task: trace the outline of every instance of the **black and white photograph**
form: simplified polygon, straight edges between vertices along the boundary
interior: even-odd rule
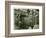
[[[42,7],[40,6],[26,6],[22,5],[24,6],[18,5],[11,5],[11,13],[10,11],[11,15],[11,32],[14,33],[21,33],[34,32],[41,32],[42,30],[42,18],[41,20],[42,16]]]
[[[14,9],[14,29],[16,30],[29,29],[39,29],[39,9]]]

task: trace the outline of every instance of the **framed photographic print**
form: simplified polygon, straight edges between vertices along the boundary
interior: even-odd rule
[[[11,1],[5,1],[5,36],[9,37],[22,36],[27,36],[40,35],[44,35],[45,33],[45,3],[37,3],[29,2],[25,2]]]

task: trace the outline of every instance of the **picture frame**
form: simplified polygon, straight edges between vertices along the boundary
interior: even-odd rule
[[[33,2],[5,1],[5,35],[6,37],[17,37],[17,36],[34,36],[34,35],[44,35],[45,34],[45,3],[33,3]],[[13,30],[12,28],[13,28],[13,24],[15,20],[13,21],[13,19],[14,17],[13,16],[14,16],[14,12],[13,12],[13,9],[15,9],[18,10],[19,7],[19,10],[22,10],[23,11],[23,10],[26,10],[27,13],[27,8],[29,12],[29,8],[30,10],[37,10],[38,13],[39,13],[39,21],[37,20],[39,22],[39,24],[38,23],[40,29],[37,29],[35,30],[35,29],[23,30],[23,31],[22,30]],[[25,28],[23,27],[21,29],[26,29],[26,25]],[[35,20],[33,24],[35,24]],[[26,20],[27,23],[28,21]],[[13,30],[14,32],[11,31]],[[17,29],[19,29],[18,27]],[[23,14],[24,15],[25,13]],[[41,11],[41,10],[43,10]],[[31,21],[29,20],[29,21]],[[28,27],[28,28],[30,28]],[[39,11],[38,11],[39,10]],[[16,11],[15,12],[16,12]],[[17,11],[18,12],[18,11]],[[25,11],[24,11],[25,12]],[[26,18],[26,17],[25,17]],[[25,22],[25,21],[24,21]],[[16,27],[15,27],[16,28]],[[37,31],[36,30],[37,30]]]

